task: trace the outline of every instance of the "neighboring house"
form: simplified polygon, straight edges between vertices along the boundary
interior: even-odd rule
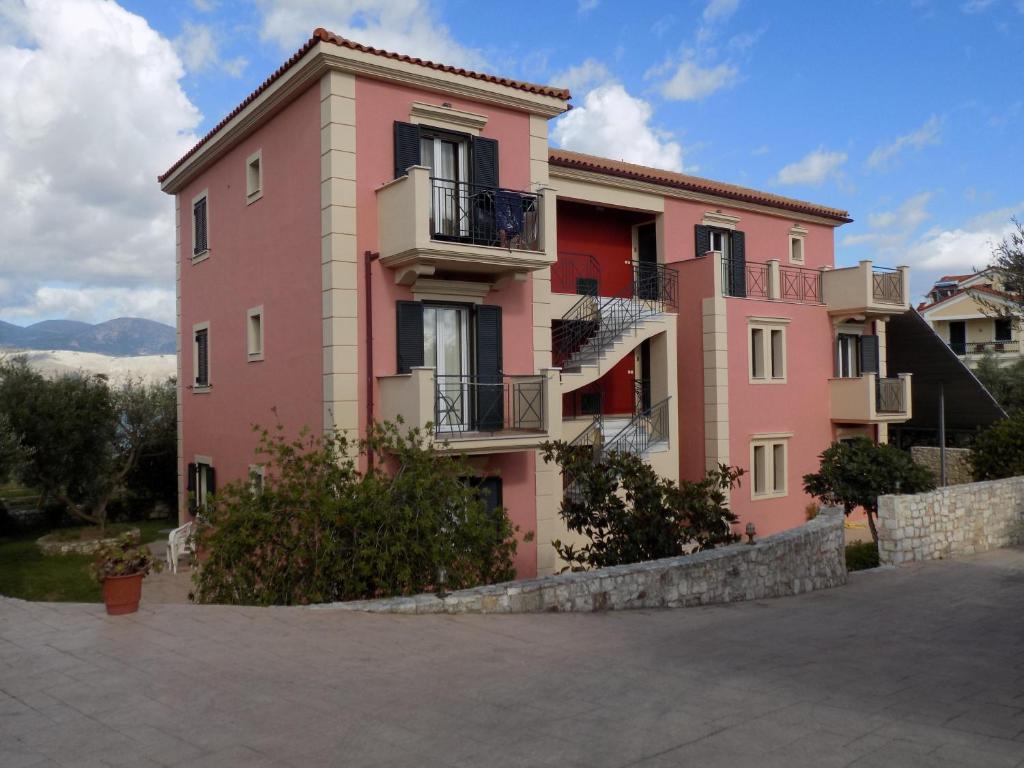
[[[998,275],[991,268],[974,274],[942,276],[928,293],[927,300],[918,306],[918,311],[950,348],[972,368],[986,355],[993,355],[1003,364],[1009,364],[1021,358],[1020,330],[1012,318],[999,316],[1003,309],[1016,310],[1017,303],[1012,296],[1004,291]]]
[[[523,536],[515,563],[520,578],[559,569],[551,540],[568,538],[557,513],[565,489],[558,471],[540,458],[538,445],[553,438],[641,454],[666,478],[697,479],[721,461],[748,471],[730,499],[735,512],[765,535],[804,521],[803,474],[817,469],[817,455],[834,439],[861,433],[884,441],[888,425],[910,417],[910,379],[886,366],[885,319],[907,310],[907,269],[878,270],[869,262],[833,270],[835,228],[850,220],[844,211],[699,178],[548,148],[547,121],[568,109],[569,92],[430,63],[366,47],[319,29],[295,55],[159,180],[177,209],[181,519],[221,483],[257,472],[253,422],[363,433],[369,420],[403,418],[407,424],[434,423],[445,450],[467,454],[492,503],[504,505]]]

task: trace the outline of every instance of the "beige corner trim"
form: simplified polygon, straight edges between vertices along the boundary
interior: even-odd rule
[[[355,137],[356,119],[355,78],[352,74],[329,70],[320,80],[321,114],[321,221],[323,376],[323,415],[325,431],[343,431],[357,433],[359,425],[358,376],[359,338],[358,334],[359,294],[357,287],[358,261],[356,234],[356,141]]]
[[[417,301],[443,301],[448,302],[482,304],[485,297],[492,289],[492,283],[437,279],[420,277],[412,285],[413,298]]]
[[[425,124],[478,136],[488,121],[487,116],[457,109],[449,106],[428,104],[420,102],[413,102],[410,111],[410,122],[416,124]]]
[[[767,205],[747,202],[709,194],[690,191],[642,181],[558,166],[551,166],[550,171],[552,178],[589,182],[594,185],[632,191],[643,194],[694,201],[714,206],[755,212],[786,219],[826,225],[834,228],[840,226],[842,222],[820,216]]]
[[[186,464],[184,454],[183,412],[184,406],[183,390],[182,339],[181,276],[183,262],[181,224],[181,204],[180,195],[175,195],[175,287],[175,300],[176,380],[175,392],[176,404],[176,453],[177,475],[177,511],[179,523],[183,523],[187,510],[186,477]]]
[[[730,229],[735,229],[740,221],[740,217],[724,214],[720,211],[709,212],[705,213],[701,223],[706,226]]]

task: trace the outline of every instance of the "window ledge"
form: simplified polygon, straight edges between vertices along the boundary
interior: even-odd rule
[[[194,253],[191,258],[191,262],[193,265],[201,262],[206,260],[210,257],[211,253],[209,249],[203,251],[198,253]]]
[[[212,390],[212,385],[206,384],[208,385],[193,385],[191,388],[193,394],[203,394],[208,393]]]
[[[789,494],[785,491],[778,492],[759,494],[751,494],[751,501],[758,501],[785,498]]]
[[[786,384],[787,380],[784,378],[750,378],[749,383],[753,385],[759,385]]]
[[[260,362],[264,360],[264,354],[261,352],[257,353],[248,353],[248,362]]]
[[[261,199],[263,195],[262,190],[259,190],[255,192],[247,195],[246,204],[249,205]]]

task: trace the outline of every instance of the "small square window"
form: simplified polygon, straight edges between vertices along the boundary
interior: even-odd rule
[[[249,156],[246,165],[246,185],[247,203],[252,203],[259,199],[262,195],[262,173],[261,150]]]
[[[790,236],[790,261],[798,263],[804,263],[804,241],[802,237],[796,237]]]
[[[261,306],[252,308],[247,311],[247,354],[250,361],[263,360],[264,354],[263,308]]]

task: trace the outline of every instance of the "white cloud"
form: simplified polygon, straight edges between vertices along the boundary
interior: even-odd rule
[[[659,92],[668,100],[698,100],[708,97],[716,91],[733,86],[739,77],[737,68],[727,63],[708,68],[702,67],[692,60],[685,60],[679,64],[673,76],[659,86]]]
[[[681,145],[673,139],[673,135],[651,125],[653,110],[648,102],[630,95],[621,84],[610,82],[599,86],[586,94],[583,104],[558,119],[552,130],[552,138],[560,147],[673,171],[683,171],[683,151]]]
[[[709,0],[703,11],[702,15],[705,22],[709,23],[719,21],[724,21],[733,15],[740,4],[740,0]]]
[[[549,81],[556,86],[569,88],[573,92],[582,92],[591,86],[610,80],[610,73],[607,67],[601,62],[591,57],[580,63],[552,76]]]
[[[143,317],[174,325],[176,321],[175,314],[175,294],[173,288],[72,287],[60,286],[42,286],[22,298],[22,303],[4,307],[4,317],[9,321],[30,323],[41,317],[56,317],[86,320],[102,320],[118,317]]]
[[[170,41],[160,36],[140,17],[103,0],[64,0],[59,4],[37,0],[19,4],[0,4],[0,27],[6,30],[0,53],[0,175],[0,229],[3,233],[0,262],[3,313],[17,307],[20,319],[30,320],[75,309],[70,295],[94,296],[96,302],[80,304],[81,312],[94,311],[93,319],[105,319],[120,306],[155,307],[141,299],[132,306],[128,296],[170,295],[174,276],[174,237],[173,200],[159,191],[155,177],[197,140],[193,132],[201,117],[179,85],[185,70]],[[61,301],[49,301],[55,285],[63,291]],[[115,306],[102,304],[117,293],[123,298]]]
[[[232,77],[240,77],[249,63],[243,55],[226,61],[221,58],[215,32],[209,25],[184,22],[182,34],[174,42],[175,47],[182,59],[189,73],[198,73],[214,68],[220,68]]]
[[[486,68],[484,58],[480,51],[464,47],[454,40],[449,29],[438,20],[429,0],[316,0],[256,0],[263,14],[260,33],[261,39],[273,41],[284,49],[298,48],[317,27],[323,27],[361,43],[442,63],[478,69]]]
[[[598,7],[600,3],[600,0],[577,0],[577,9],[579,14],[586,14],[592,11]]]
[[[994,2],[994,0],[969,0],[961,6],[961,10],[965,13],[970,14],[980,13],[988,9]]]
[[[838,170],[847,160],[847,155],[843,152],[831,152],[823,149],[819,149],[809,153],[799,161],[784,166],[778,173],[776,181],[784,185],[799,184],[819,186],[829,177],[836,174]]]
[[[909,198],[894,210],[882,211],[869,214],[867,220],[869,231],[858,234],[848,235],[842,241],[843,246],[870,245],[876,250],[888,255],[896,255],[906,249],[908,242],[915,231],[932,216],[927,208],[933,196],[931,192],[923,192]]]
[[[867,161],[867,165],[872,168],[883,168],[905,149],[920,149],[926,146],[938,143],[942,121],[936,116],[932,116],[918,129],[908,134],[899,137],[890,143],[878,146],[872,152]]]

